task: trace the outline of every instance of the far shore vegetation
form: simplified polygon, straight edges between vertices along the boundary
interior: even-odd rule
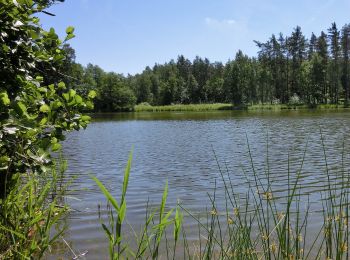
[[[145,107],[146,103],[156,107],[152,110],[169,109],[175,104],[175,110],[184,105],[184,109],[190,108],[208,110],[201,104],[231,104],[233,108],[284,108],[298,107],[329,108],[348,106],[350,99],[350,24],[345,24],[340,28],[334,23],[317,35],[313,33],[308,39],[303,33],[301,27],[296,26],[290,35],[274,34],[265,41],[254,41],[259,50],[256,56],[250,57],[239,50],[234,57],[226,62],[214,62],[202,57],[195,57],[192,61],[182,55],[168,62],[147,67],[140,73],[133,75],[125,75],[114,72],[107,72],[97,65],[90,64],[83,66],[75,61],[75,50],[68,44],[64,44],[65,62],[60,68],[63,82],[68,86],[76,90],[78,94],[83,96],[93,89],[96,93],[94,112],[132,111],[135,106],[135,111],[152,109]],[[210,105],[212,109],[216,109],[220,106]]]
[[[201,104],[177,104],[158,106],[153,106],[147,103],[142,103],[137,105],[130,111],[139,112],[149,112],[182,111],[204,111],[227,110],[237,110],[260,111],[271,110],[275,111],[284,110],[306,110],[310,109],[323,110],[335,110],[333,109],[342,110],[347,110],[350,108],[346,105],[342,104],[329,104],[309,105],[301,104],[297,105],[289,104],[263,104],[247,105],[235,106],[231,104],[227,103]]]

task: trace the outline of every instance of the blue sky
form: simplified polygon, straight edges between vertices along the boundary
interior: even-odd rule
[[[133,74],[141,72],[147,65],[152,66],[156,63],[163,63],[176,58],[181,53],[191,60],[197,55],[208,58],[212,61],[226,61],[233,58],[238,49],[251,56],[256,55],[257,50],[253,40],[266,41],[272,33],[289,35],[297,25],[301,26],[303,33],[309,38],[312,31],[318,35],[321,30],[327,30],[333,21],[340,27],[350,22],[349,16],[350,4],[349,0],[230,0],[102,0],[68,0],[55,5],[48,10],[57,16],[40,15],[42,24],[46,28],[54,27],[62,37],[67,26],[74,26],[76,37],[69,42],[76,51],[77,61],[85,65],[90,62],[98,65],[107,71],[113,71],[126,74]]]

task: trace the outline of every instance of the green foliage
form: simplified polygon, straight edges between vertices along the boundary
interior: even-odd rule
[[[75,67],[81,71],[77,73],[81,83],[74,83],[78,92],[87,95],[90,99],[95,98],[95,111],[105,112],[120,111],[127,111],[132,110],[136,102],[136,98],[134,93],[126,83],[126,79],[121,75],[114,73],[107,73],[105,72],[97,66],[90,65],[86,68],[81,68]]]
[[[256,42],[259,49],[258,58],[251,58],[238,51],[234,59],[229,61],[225,65],[219,62],[211,63],[208,59],[197,57],[191,62],[182,55],[178,56],[177,62],[173,60],[164,64],[156,64],[152,69],[148,67],[141,73],[124,79],[125,86],[131,89],[136,97],[138,103],[147,102],[155,106],[160,105],[210,103],[231,103],[239,107],[251,104],[269,104],[278,99],[283,104],[288,104],[294,94],[298,95],[301,101],[312,106],[329,103],[340,104],[344,98],[346,103],[350,96],[349,77],[350,73],[349,56],[350,45],[348,24],[344,26],[340,34],[334,23],[326,35],[323,31],[318,38],[314,33],[309,42],[304,35],[300,27],[296,27],[290,36],[284,36],[280,33],[278,37],[273,34],[267,42]]]
[[[81,115],[79,111],[85,110],[92,106],[91,101],[95,93],[91,93],[86,100],[63,82],[57,74],[65,58],[65,53],[61,46],[67,40],[73,37],[74,27],[68,27],[66,40],[61,41],[52,27],[48,32],[42,28],[35,14],[42,11],[44,6],[40,4],[36,4],[31,1],[19,1],[1,0],[0,11],[1,15],[0,20],[1,25],[0,46],[0,98],[1,105],[0,112],[0,153],[2,158],[0,168],[0,188],[1,196],[5,196],[13,175],[30,172],[34,174],[46,171],[46,167],[50,164],[50,150],[56,150],[60,148],[58,142],[64,139],[64,131],[77,130],[86,127],[90,119]],[[54,76],[56,81],[49,85],[48,80]]]

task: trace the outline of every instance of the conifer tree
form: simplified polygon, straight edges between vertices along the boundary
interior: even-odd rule
[[[340,33],[338,29],[337,28],[336,23],[332,23],[332,25],[328,30],[328,36],[330,44],[330,52],[331,56],[330,71],[329,73],[330,77],[330,94],[331,102],[337,104],[339,100],[340,82],[340,70],[339,72],[340,65],[339,67],[340,61]]]

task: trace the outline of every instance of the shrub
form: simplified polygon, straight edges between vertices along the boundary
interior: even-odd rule
[[[56,68],[65,60],[65,53],[62,48],[62,44],[74,37],[74,27],[68,27],[66,31],[67,35],[63,41],[59,39],[53,28],[46,32],[40,25],[39,19],[34,15],[44,10],[46,6],[30,0],[23,1],[0,0],[0,22],[1,26],[0,45],[0,167],[0,196],[5,197],[14,183],[14,175],[26,173],[38,173],[46,171],[51,162],[50,151],[56,151],[60,149],[59,141],[64,140],[64,131],[75,130],[86,127],[91,118],[78,113],[83,109],[94,107],[92,102],[95,92],[90,92],[86,100],[60,81],[61,76]],[[47,82],[54,77],[56,82]]]
[[[293,95],[293,96],[290,97],[289,101],[289,105],[298,105],[302,104],[302,103],[299,97],[295,92]]]

